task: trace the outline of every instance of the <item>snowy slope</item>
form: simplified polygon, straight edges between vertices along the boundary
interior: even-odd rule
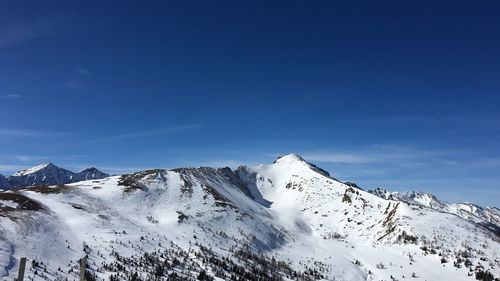
[[[256,174],[251,177],[256,179],[255,185],[264,194],[263,198],[272,202],[271,209],[276,211],[282,219],[281,223],[288,226],[294,225],[305,225],[310,235],[328,244],[328,252],[337,247],[335,240],[344,241],[347,247],[352,249],[346,255],[355,258],[353,247],[361,247],[360,257],[374,245],[378,248],[383,248],[386,244],[390,245],[390,250],[383,251],[385,256],[397,247],[393,243],[409,244],[401,251],[407,253],[412,248],[418,253],[417,245],[430,247],[426,244],[433,244],[433,240],[442,240],[439,247],[447,247],[451,252],[460,250],[457,244],[467,245],[472,242],[465,237],[452,237],[449,233],[466,233],[473,229],[485,236],[487,240],[493,240],[491,257],[499,257],[499,247],[497,238],[493,234],[482,228],[449,214],[434,211],[391,200],[385,200],[371,194],[334,180],[314,171],[307,162],[295,155],[288,155],[279,159],[272,165],[262,165],[253,169]],[[393,257],[393,261],[401,260],[402,257]],[[392,273],[388,276],[380,273],[382,278],[389,278]],[[498,271],[498,259],[495,265]],[[482,246],[477,245],[478,249],[482,250]],[[378,270],[373,269],[367,269],[373,272]],[[427,274],[432,274],[430,270]]]
[[[272,164],[249,167],[243,166],[234,171],[228,168],[183,168],[171,170],[148,170],[129,175],[111,177],[54,187],[38,187],[0,193],[0,276],[9,281],[17,270],[19,258],[25,256],[32,262],[27,275],[37,280],[77,280],[78,258],[88,255],[90,273],[100,278],[123,280],[136,273],[141,279],[175,275],[195,278],[204,274],[220,280],[236,279],[245,280],[258,275],[264,280],[386,280],[407,278],[413,275],[426,280],[474,280],[474,272],[487,271],[500,277],[500,242],[490,230],[455,215],[395,200],[388,200],[352,187],[333,179],[326,172],[295,155],[285,155]]]

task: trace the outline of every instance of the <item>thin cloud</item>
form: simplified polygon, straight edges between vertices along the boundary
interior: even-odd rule
[[[337,164],[361,164],[406,162],[411,163],[421,160],[433,160],[445,163],[454,163],[446,157],[453,155],[453,152],[441,150],[429,150],[406,146],[388,145],[376,145],[371,147],[353,151],[316,152],[311,152],[302,154],[302,157],[310,161],[315,162]]]
[[[371,117],[357,118],[339,119],[331,121],[337,123],[361,123],[378,124],[382,123],[387,124],[397,124],[418,123],[429,122],[433,118],[426,116],[391,116],[389,117]]]
[[[49,131],[32,130],[26,129],[0,129],[0,137],[22,138],[23,137],[56,137],[67,136],[71,134],[65,132]]]
[[[315,162],[330,163],[342,164],[346,163],[353,164],[369,163],[377,161],[377,157],[363,155],[352,153],[327,153],[323,154],[303,154],[302,157],[309,161]]]
[[[16,155],[12,157],[21,162],[27,163],[31,163],[44,160],[44,159],[51,158],[46,156],[28,155]]]
[[[72,90],[80,90],[84,88],[85,83],[87,79],[87,77],[91,76],[91,75],[90,71],[84,68],[79,67],[75,69],[74,68],[74,73],[71,74],[72,77],[65,82],[64,84],[67,89]]]
[[[19,171],[25,169],[29,167],[25,165],[21,165],[5,164],[0,164],[0,171],[4,173],[7,173]]]
[[[239,166],[246,165],[250,165],[255,164],[248,161],[239,160],[231,159],[214,159],[216,160],[198,161],[185,161],[185,162],[190,164],[187,166],[202,167],[228,167],[235,168]]]
[[[75,165],[61,165],[61,167],[67,168],[71,170],[72,171],[80,171],[89,167],[94,167],[101,171],[112,175],[117,174],[122,174],[131,173],[157,168],[159,167],[139,166],[111,166],[95,164],[89,165],[85,165],[77,164]]]
[[[54,25],[50,20],[45,19],[41,19],[33,22],[18,24],[8,25],[0,30],[0,48],[5,48],[15,46],[28,41],[42,37],[49,36],[55,32]]]
[[[71,79],[67,81],[66,80],[65,85],[66,87],[71,90],[76,90],[82,88],[83,84],[83,81],[80,79]]]
[[[10,94],[8,95],[0,95],[0,99],[18,99],[22,98],[22,96],[18,94]]]
[[[139,138],[154,136],[189,131],[200,127],[200,124],[191,124],[189,125],[177,126],[161,128],[162,129],[139,131],[121,134],[99,138],[92,141],[94,142],[108,142],[124,140]]]
[[[80,75],[83,76],[90,76],[91,74],[89,70],[84,68],[78,67],[80,68],[75,69],[75,72]]]

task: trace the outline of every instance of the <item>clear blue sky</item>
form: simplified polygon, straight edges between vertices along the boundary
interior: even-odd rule
[[[418,190],[431,192],[450,202],[472,201],[485,205],[500,205],[500,2],[495,0],[457,1],[133,1],[37,1],[1,1],[0,6],[0,172],[4,174],[39,163],[50,162],[73,170],[92,165],[112,173],[155,167],[270,163],[279,154],[293,152],[326,169],[340,179],[354,181],[366,188],[385,187],[391,190]]]

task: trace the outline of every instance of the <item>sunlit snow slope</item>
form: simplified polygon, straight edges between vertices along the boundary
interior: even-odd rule
[[[78,280],[78,259],[88,256],[88,277],[109,280],[148,279],[179,280],[190,277],[205,280],[247,280],[258,276],[259,280],[396,280],[417,277],[421,280],[475,280],[476,274],[500,276],[500,239],[490,229],[451,213],[397,200],[389,200],[342,183],[329,176],[326,172],[295,155],[287,155],[277,159],[273,164],[239,168],[234,171],[228,168],[183,168],[171,170],[150,170],[127,175],[50,187],[37,187],[0,192],[0,277],[11,281],[17,273],[19,259],[26,256],[29,261],[27,276],[36,280]]]

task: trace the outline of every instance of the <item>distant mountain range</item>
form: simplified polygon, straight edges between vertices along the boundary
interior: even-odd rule
[[[450,204],[439,199],[434,195],[422,192],[411,191],[397,192],[391,192],[381,188],[367,191],[387,200],[394,200],[404,202],[409,204],[421,206],[433,209],[442,212],[454,214],[463,218],[482,225],[492,230],[500,236],[500,209],[496,207],[482,207],[469,202]]]
[[[47,163],[13,173],[15,174],[6,177],[0,174],[0,189],[9,189],[33,186],[50,185],[56,185],[72,183],[87,180],[102,179],[110,176],[93,167],[88,168],[76,173],[59,167],[51,163]]]

